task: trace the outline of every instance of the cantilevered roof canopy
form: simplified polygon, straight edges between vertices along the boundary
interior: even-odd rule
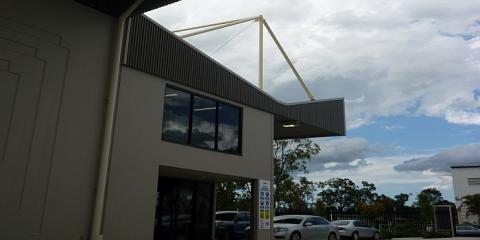
[[[305,102],[290,104],[285,104],[278,101],[192,46],[172,33],[145,16],[141,15],[130,18],[127,31],[128,35],[123,62],[125,65],[195,89],[267,112],[272,113],[275,117],[274,139],[282,139],[312,137],[341,136],[345,135],[345,115],[343,99],[335,99]]]
[[[135,0],[75,0],[77,1],[107,14],[116,17],[120,16],[125,10],[135,2]],[[137,15],[169,4],[180,0],[144,0],[140,5],[134,12],[133,15]]]

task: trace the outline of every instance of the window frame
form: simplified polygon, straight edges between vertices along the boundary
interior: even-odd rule
[[[190,95],[190,104],[188,131],[187,143],[176,142],[164,138],[163,129],[163,122],[162,123],[162,133],[161,140],[167,142],[207,150],[227,154],[241,156],[243,155],[243,107],[230,103],[208,96],[201,94],[173,85],[166,83],[164,91],[164,98],[163,96],[164,106],[162,116],[162,122],[165,117],[164,115],[166,106],[165,95],[168,88],[183,92]],[[195,96],[209,100],[215,102],[216,109],[215,110],[215,136],[214,149],[210,148],[192,145],[192,130],[193,118],[194,98]],[[222,104],[234,108],[238,109],[239,113],[238,126],[238,152],[233,152],[218,150],[219,117],[219,105]]]

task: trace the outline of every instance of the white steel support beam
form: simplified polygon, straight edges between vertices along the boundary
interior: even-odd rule
[[[204,25],[202,25],[194,27],[187,28],[175,30],[171,32],[176,33],[187,31],[198,29],[209,27],[215,26],[222,25],[226,24],[243,20],[252,19],[250,18],[241,18],[243,19],[239,19],[227,21],[216,23]]]
[[[265,27],[274,41],[280,51],[289,65],[295,75],[301,84],[306,93],[310,99],[311,100],[315,100],[313,96],[309,90],[308,89],[303,80],[296,69],[286,53],[278,40],[271,29],[266,21],[263,21]]]
[[[211,23],[212,27],[197,31],[190,33],[185,34],[183,35],[179,35],[179,37],[184,38],[185,38],[197,35],[208,32],[220,29],[227,27],[236,25],[247,22],[256,20],[259,17],[254,17],[250,18],[242,19],[234,21],[229,21],[228,23],[212,24]],[[192,29],[202,29],[200,25],[199,27],[195,27]],[[178,29],[177,32],[179,31]]]
[[[205,33],[232,26],[251,21],[259,21],[259,54],[258,59],[259,63],[258,78],[258,87],[263,90],[264,80],[264,59],[263,61],[264,53],[264,46],[263,42],[264,40],[263,27],[265,27],[272,38],[277,47],[282,54],[286,61],[307,95],[310,100],[315,100],[314,96],[313,96],[306,85],[295,67],[278,40],[268,24],[265,20],[262,15],[258,16],[216,23],[198,26],[189,28],[181,29],[173,31],[174,33],[178,33],[186,31],[196,30],[198,29],[200,30],[178,36],[182,38],[185,38]]]
[[[263,31],[264,21],[263,16],[260,15],[257,20],[259,24],[259,63],[258,84],[259,88],[263,90],[263,79],[264,75],[263,58],[263,42],[264,38],[263,35]]]

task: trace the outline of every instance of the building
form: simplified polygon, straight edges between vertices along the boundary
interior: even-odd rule
[[[176,1],[168,0],[42,0],[5,0],[0,10],[0,239],[96,240],[101,239],[212,239],[215,196],[212,188],[217,181],[248,179],[253,185],[252,233],[255,239],[271,239],[272,197],[260,199],[259,195],[270,193],[273,178],[272,161],[272,140],[305,137],[341,136],[345,134],[344,99],[336,99],[289,104],[279,102],[141,14],[141,13]]]
[[[480,224],[479,216],[471,215],[467,216],[467,209],[465,205],[463,205],[463,197],[467,195],[480,194],[480,165],[478,166],[451,166],[453,183],[455,198],[455,203],[458,210],[458,219],[459,223],[463,223]]]

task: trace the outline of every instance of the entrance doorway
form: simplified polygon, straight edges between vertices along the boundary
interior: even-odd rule
[[[155,219],[154,239],[157,240],[202,240],[211,239],[212,234],[213,208],[212,209],[214,184],[209,182],[193,181],[162,177],[159,177],[157,195],[157,203]]]

